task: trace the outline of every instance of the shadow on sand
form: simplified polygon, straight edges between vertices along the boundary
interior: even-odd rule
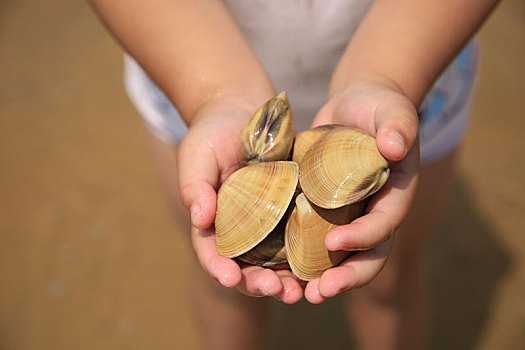
[[[459,177],[454,185],[452,197],[446,211],[444,219],[429,243],[429,255],[431,270],[431,290],[433,294],[433,314],[430,349],[473,349],[490,315],[492,299],[500,283],[511,266],[512,261],[499,242],[498,234],[479,212],[465,180]],[[355,342],[347,330],[346,319],[343,310],[343,298],[338,297],[317,306],[311,305],[304,301],[292,306],[286,306],[272,301],[271,334],[266,348],[287,350],[292,348],[309,349],[325,348],[330,349],[342,349],[355,348]]]

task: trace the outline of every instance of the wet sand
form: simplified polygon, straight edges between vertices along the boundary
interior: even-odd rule
[[[23,2],[2,1],[0,9],[0,349],[198,349],[198,334],[187,305],[183,281],[192,255],[190,248],[175,227],[154,173],[142,123],[122,89],[121,51],[84,2],[53,0],[44,2],[32,0]],[[435,298],[432,349],[525,349],[525,187],[524,113],[525,89],[525,2],[517,0],[505,1],[481,30],[482,46],[481,75],[473,109],[473,119],[460,155],[460,168],[446,216],[429,245],[432,274],[432,290]],[[274,325],[267,345],[271,349],[346,348],[353,338],[345,330],[340,297],[316,307],[303,302],[289,307],[272,302]]]

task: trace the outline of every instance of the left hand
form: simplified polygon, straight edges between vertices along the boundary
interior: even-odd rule
[[[396,85],[387,80],[380,80],[361,81],[350,84],[333,95],[315,117],[312,127],[327,124],[339,124],[359,128],[376,138],[378,149],[389,162],[390,176],[384,187],[373,196],[366,210],[366,214],[350,223],[333,229],[326,235],[325,244],[329,250],[359,251],[338,266],[325,271],[321,277],[308,283],[305,289],[305,298],[312,303],[320,303],[330,297],[368,283],[380,272],[386,261],[392,245],[395,232],[407,215],[415,194],[418,180],[419,160],[418,119],[415,107]]]
[[[217,197],[216,192],[225,179],[239,168],[237,143],[231,141],[236,139],[249,118],[251,113],[239,99],[234,98],[216,100],[200,107],[186,135],[178,147],[178,175],[181,198],[185,206],[190,210],[192,227],[191,239],[197,258],[205,272],[225,287],[238,289],[241,293],[255,297],[272,296],[286,303],[297,303],[302,297],[302,287],[289,270],[281,270],[275,271],[267,268],[239,263],[235,260],[220,255],[217,250],[215,234],[215,230],[212,224],[215,218]]]

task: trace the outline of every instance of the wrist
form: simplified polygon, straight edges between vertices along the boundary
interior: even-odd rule
[[[348,90],[354,90],[362,88],[377,87],[381,87],[403,95],[413,101],[405,92],[401,85],[394,79],[387,74],[370,69],[363,68],[357,69],[348,69],[343,72],[338,72],[339,68],[335,72],[330,85],[328,95],[329,99],[336,95],[343,94]]]
[[[348,55],[343,56],[336,69],[333,75],[330,87],[330,94],[343,90],[348,86],[361,83],[378,84],[387,87],[400,93],[409,99],[414,106],[418,107],[431,86],[434,78],[426,75],[421,72],[415,74],[416,69],[409,64],[393,67],[382,64],[380,60],[366,59],[366,57],[357,54],[352,57]]]

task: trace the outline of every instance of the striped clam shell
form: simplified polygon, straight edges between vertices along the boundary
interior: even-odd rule
[[[296,188],[298,180],[298,166],[295,162],[280,161],[256,164],[239,169],[226,180],[218,191],[217,208],[215,223],[217,247],[220,254],[227,257],[237,257],[253,248],[269,235],[285,214]]]
[[[323,208],[332,209],[359,201],[371,195],[381,188],[388,178],[389,172],[388,164],[377,148],[375,139],[367,134],[355,128],[343,127],[345,128],[336,128],[326,133],[318,139],[306,153],[300,164],[300,186],[305,195],[315,204]]]
[[[331,210],[322,209],[317,207],[308,201],[304,194],[301,194],[296,197],[295,207],[287,223],[285,234],[285,243],[288,262],[293,273],[299,278],[303,280],[310,281],[320,277],[324,271],[332,267],[336,266],[349,256],[352,252],[344,251],[329,251],[325,245],[325,237],[329,230],[340,225],[346,224],[363,214],[366,204],[365,202],[358,203]]]

